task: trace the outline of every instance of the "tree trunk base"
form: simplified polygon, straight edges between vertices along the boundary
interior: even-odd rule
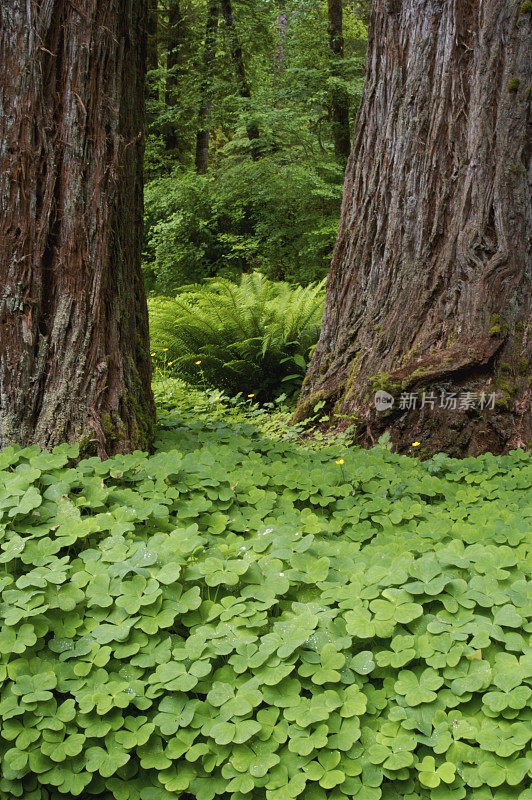
[[[517,448],[532,449],[532,382],[526,348],[527,332],[521,329],[505,343],[496,338],[473,342],[466,352],[450,348],[412,362],[407,366],[388,373],[384,372],[371,376],[364,373],[356,356],[344,377],[322,371],[322,380],[301,400],[293,419],[294,423],[312,417],[315,404],[322,400],[329,417],[328,425],[340,430],[355,425],[355,443],[363,447],[372,447],[384,433],[388,432],[395,452],[414,453],[425,458],[441,451],[453,456],[476,456],[485,452],[503,454]]]

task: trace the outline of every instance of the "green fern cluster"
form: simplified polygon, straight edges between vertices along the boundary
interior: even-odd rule
[[[201,286],[184,287],[174,299],[157,297],[149,300],[151,338],[152,350],[157,354],[164,353],[179,375],[192,385],[217,387],[230,394],[251,393],[262,399],[270,398],[280,390],[289,393],[299,388],[305,372],[310,350],[317,340],[322,316],[324,295],[323,282],[309,286],[292,288],[286,283],[269,281],[261,273],[244,274],[239,285],[225,279],[216,278]]]

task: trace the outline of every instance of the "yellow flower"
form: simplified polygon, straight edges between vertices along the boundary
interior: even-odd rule
[[[156,354],[155,353],[151,353],[151,357],[154,357]]]
[[[167,352],[168,350],[168,348],[163,348],[163,352]]]
[[[215,399],[214,397],[214,402],[218,402],[222,399],[220,397],[216,397]]]
[[[252,398],[256,395],[253,393],[249,394],[248,393],[248,398]]]
[[[412,443],[412,447],[416,447],[420,446],[421,443],[417,441]]]
[[[200,365],[202,363],[201,360],[199,360],[195,362],[196,365]]]
[[[169,361],[168,363],[167,361],[167,366],[171,366],[174,362],[173,361]]]
[[[340,459],[335,461],[335,463],[338,465],[343,465],[344,463],[344,459]]]

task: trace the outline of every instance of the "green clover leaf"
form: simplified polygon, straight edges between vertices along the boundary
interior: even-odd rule
[[[414,672],[410,670],[404,670],[400,671],[398,679],[395,683],[395,690],[399,695],[403,695],[407,704],[413,706],[431,702],[437,698],[436,690],[442,686],[444,681],[442,676],[429,667],[427,670]]]
[[[123,750],[119,748],[115,748],[107,750],[98,746],[88,748],[85,752],[85,763],[87,771],[93,773],[97,771],[102,777],[106,778],[112,775],[129,761],[130,756]]]

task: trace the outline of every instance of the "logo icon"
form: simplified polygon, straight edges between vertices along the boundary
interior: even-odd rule
[[[384,390],[380,390],[375,393],[375,406],[377,411],[386,411],[392,408],[394,401],[394,397],[390,394]]]

